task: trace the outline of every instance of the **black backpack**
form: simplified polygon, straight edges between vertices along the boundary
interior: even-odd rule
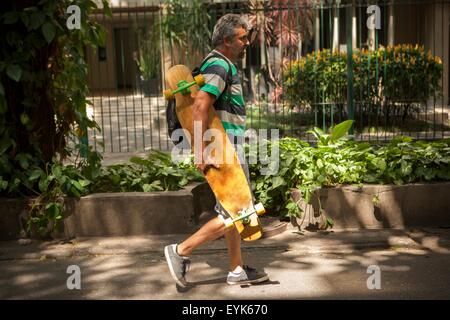
[[[166,111],[166,117],[168,132],[169,136],[174,144],[177,145],[186,140],[184,135],[180,136],[177,140],[172,138],[172,133],[178,129],[182,129],[181,123],[179,121],[176,112],[176,100],[174,99],[168,100]],[[205,58],[201,64],[192,71],[192,76],[194,77],[201,73],[200,70],[203,65],[210,59],[215,57],[220,58],[226,61],[228,65],[228,72],[225,87],[222,93],[227,91],[231,91],[232,81],[232,69],[230,64],[227,59],[224,59],[224,57],[214,52],[213,54]],[[220,99],[217,99],[216,101],[216,102]]]

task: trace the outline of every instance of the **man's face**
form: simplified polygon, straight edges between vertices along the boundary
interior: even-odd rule
[[[246,48],[247,48],[249,44],[247,31],[243,28],[241,27],[235,29],[235,36],[231,39],[230,40],[230,47],[234,60],[238,60],[242,59],[245,55]]]

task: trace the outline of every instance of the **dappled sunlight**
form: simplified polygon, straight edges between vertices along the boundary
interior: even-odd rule
[[[12,255],[13,244],[1,243],[0,252],[8,252],[8,256],[1,255],[0,267],[3,272],[0,276],[1,298],[6,299],[183,299],[245,299],[250,296],[254,299],[369,299],[449,298],[446,287],[449,282],[448,269],[450,255],[448,251],[449,235],[447,229],[411,230],[388,230],[384,229],[346,232],[285,232],[277,236],[254,243],[244,243],[242,252],[245,264],[268,273],[270,281],[251,286],[227,286],[226,281],[229,262],[224,239],[217,240],[193,253],[187,278],[189,285],[186,289],[177,288],[170,275],[162,250],[164,244],[173,243],[174,239],[164,236],[152,241],[147,237],[135,237],[76,239],[60,243],[60,248],[75,255],[71,256],[58,251],[55,243],[33,243],[28,246],[15,246],[22,250]],[[81,273],[81,290],[69,290],[66,283],[69,276],[66,269],[71,265],[79,266]],[[381,277],[381,289],[374,290],[368,289],[368,280],[371,275],[369,268],[379,268]],[[53,251],[54,257],[45,257],[41,252],[48,252],[50,247]],[[35,259],[22,259],[29,256],[32,248]]]

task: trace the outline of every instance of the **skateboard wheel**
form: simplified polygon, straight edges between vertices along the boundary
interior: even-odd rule
[[[170,100],[173,99],[174,95],[173,95],[171,90],[164,90],[164,92],[163,93],[166,100]]]
[[[198,86],[200,87],[204,85],[205,84],[205,80],[202,74],[200,74],[196,76],[195,75],[194,79]]]
[[[262,204],[263,203],[259,203],[254,206],[254,207],[257,214],[257,215],[261,215],[265,213],[265,209]]]

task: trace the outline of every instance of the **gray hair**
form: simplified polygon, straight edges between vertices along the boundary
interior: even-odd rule
[[[224,42],[225,37],[235,37],[235,29],[241,27],[247,30],[249,29],[247,21],[241,16],[237,14],[226,14],[219,19],[215,25],[212,37],[212,44],[215,48],[220,45]]]

